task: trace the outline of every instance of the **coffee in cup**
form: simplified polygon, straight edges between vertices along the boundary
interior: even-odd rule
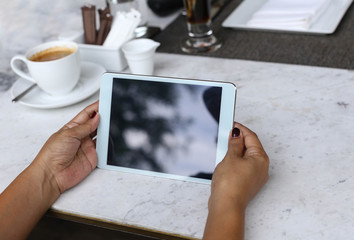
[[[58,47],[53,47],[42,51],[31,56],[29,60],[37,62],[42,62],[56,60],[67,56],[75,52],[77,50],[73,48],[69,48],[65,46],[56,46]]]
[[[11,67],[16,74],[23,78],[38,84],[39,88],[51,95],[63,95],[71,91],[75,87],[79,80],[80,74],[80,59],[78,46],[75,42],[65,41],[54,41],[41,44],[27,51],[26,55],[20,55],[14,56],[11,60]],[[21,70],[15,63],[17,61],[22,61],[28,66],[29,74]]]

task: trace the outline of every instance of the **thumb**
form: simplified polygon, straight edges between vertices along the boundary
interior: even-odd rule
[[[234,127],[231,132],[230,134],[228,148],[228,152],[232,155],[238,157],[242,157],[244,152],[244,140],[243,135],[239,127]]]
[[[80,140],[88,136],[97,129],[99,121],[99,116],[97,113],[93,118],[88,120],[86,123],[77,125],[77,126],[70,128],[69,131],[71,131],[72,135]]]

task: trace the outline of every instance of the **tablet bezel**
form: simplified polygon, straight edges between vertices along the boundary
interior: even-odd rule
[[[222,87],[222,91],[218,135],[218,139],[216,151],[216,158],[215,167],[223,159],[227,151],[229,134],[234,122],[234,114],[236,103],[236,87],[233,83],[216,81],[191,79],[186,79],[170,77],[165,77],[112,73],[106,73],[102,75],[100,93],[99,109],[100,121],[97,131],[97,137],[96,148],[98,160],[97,167],[105,169],[116,170],[125,172],[143,174],[153,176],[204,183],[210,183],[210,180],[198,178],[151,171],[110,165],[107,164],[109,132],[113,82],[115,77],[116,78],[160,82],[176,83],[185,84],[208,86]]]

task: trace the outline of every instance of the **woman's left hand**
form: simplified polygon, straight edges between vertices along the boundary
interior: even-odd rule
[[[99,122],[98,107],[98,101],[83,110],[73,119],[50,137],[43,147],[33,163],[40,165],[43,170],[54,180],[54,185],[56,184],[60,193],[74,186],[84,179],[97,166],[97,157],[95,143],[92,139],[94,136]]]

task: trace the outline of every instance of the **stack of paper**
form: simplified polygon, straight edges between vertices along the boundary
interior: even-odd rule
[[[311,26],[327,8],[331,0],[268,0],[259,10],[255,12],[247,24],[248,26],[260,28],[287,29],[297,29],[301,30],[305,29],[309,29]]]

